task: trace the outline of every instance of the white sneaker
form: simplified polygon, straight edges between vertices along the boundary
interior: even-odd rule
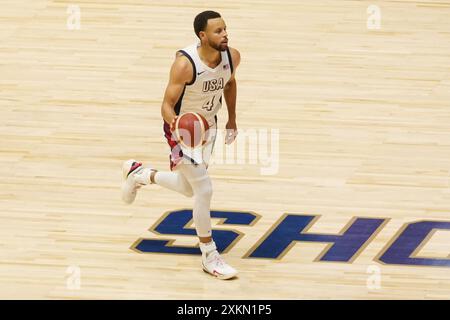
[[[150,183],[150,178],[151,168],[144,168],[141,163],[140,163],[135,160],[131,159],[124,162],[122,167],[123,173],[123,177],[124,181],[122,185],[122,199],[125,203],[129,204],[133,203],[136,197],[137,191],[139,188]]]
[[[200,248],[202,252],[202,266],[204,271],[222,280],[230,279],[234,277],[238,274],[237,270],[228,265],[222,258],[217,250],[215,243],[213,241],[207,244],[200,243]]]

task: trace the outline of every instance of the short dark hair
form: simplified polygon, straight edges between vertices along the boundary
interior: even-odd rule
[[[199,34],[200,32],[205,30],[207,23],[209,19],[220,18],[221,16],[218,12],[212,11],[208,10],[210,11],[205,11],[200,13],[195,17],[193,25],[194,25],[194,30],[196,35],[200,38]]]

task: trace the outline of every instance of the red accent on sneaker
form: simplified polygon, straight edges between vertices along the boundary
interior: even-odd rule
[[[142,166],[142,163],[136,162],[134,162],[127,175],[127,177],[134,171],[141,166]]]

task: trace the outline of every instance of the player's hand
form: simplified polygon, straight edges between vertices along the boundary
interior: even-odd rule
[[[175,131],[175,126],[178,116],[175,116],[170,124],[170,131],[173,132]]]
[[[234,121],[229,120],[226,125],[226,129],[225,144],[231,144],[235,139],[238,133],[237,128],[236,122]]]

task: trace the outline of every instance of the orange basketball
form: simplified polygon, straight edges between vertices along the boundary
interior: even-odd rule
[[[205,118],[201,115],[197,113],[192,112],[188,112],[183,114],[177,118],[175,125],[175,134],[179,142],[184,146],[190,148],[194,148],[205,144],[207,140],[209,131],[209,127],[208,123]]]

